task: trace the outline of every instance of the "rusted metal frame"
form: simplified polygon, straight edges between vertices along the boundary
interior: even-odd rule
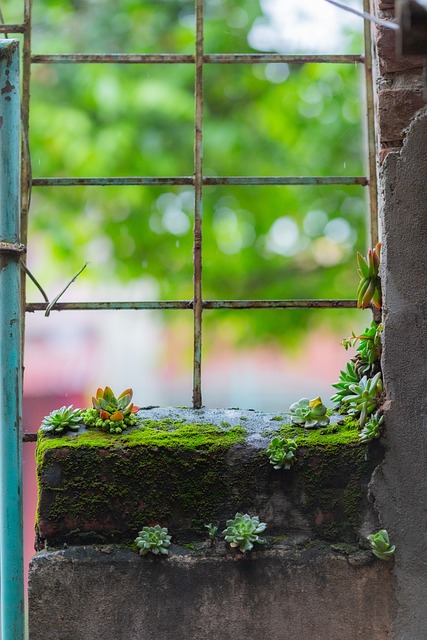
[[[25,31],[25,25],[23,24],[0,24],[0,33],[4,34],[15,33],[24,33]]]
[[[193,314],[194,336],[193,361],[193,407],[199,409],[202,405],[201,374],[202,344],[202,318],[203,308],[202,285],[202,228],[203,184],[203,132],[203,72],[204,68],[203,51],[204,44],[203,21],[203,0],[195,0],[196,26],[195,71],[195,110],[194,133],[194,213],[193,246]]]
[[[358,301],[350,299],[286,299],[282,300],[202,300],[202,309],[293,309],[316,308],[333,309],[356,308]],[[80,302],[56,303],[51,311],[80,310],[170,310],[183,309],[190,310],[194,309],[194,302],[190,300],[170,300],[166,301],[130,301],[108,302]],[[48,305],[45,301],[38,303],[27,303],[26,308],[27,312],[45,311]]]
[[[377,188],[376,136],[375,131],[375,118],[374,95],[372,57],[372,38],[371,34],[372,24],[365,19],[364,26],[365,62],[366,111],[367,125],[368,159],[369,191],[369,210],[370,246],[374,246],[378,241],[378,211]],[[363,0],[363,8],[365,12],[370,12],[370,0]]]
[[[222,185],[248,185],[255,186],[306,185],[319,186],[324,185],[328,186],[333,185],[352,185],[367,186],[369,182],[368,178],[363,176],[257,176],[203,176],[202,180],[203,186]],[[195,177],[190,176],[170,177],[136,177],[60,177],[32,178],[32,185],[36,187],[91,186],[154,186],[177,185],[195,185]]]
[[[24,13],[22,59],[21,116],[21,177],[20,196],[21,200],[20,211],[21,238],[23,243],[27,246],[28,238],[28,218],[31,198],[32,178],[29,138],[30,85],[31,71],[31,44],[32,26],[31,22],[32,6],[32,0],[24,0]],[[21,271],[21,312],[22,334],[22,359],[24,362],[25,332],[26,277],[24,268]],[[21,260],[25,267],[26,256],[23,256]]]
[[[59,63],[66,64],[70,63],[75,64],[89,63],[96,64],[114,63],[121,64],[195,64],[196,57],[191,54],[35,54],[30,58],[33,64],[54,64]],[[321,63],[344,64],[363,63],[365,57],[361,54],[349,55],[295,55],[272,53],[265,54],[202,54],[203,64],[252,64],[275,63],[303,64],[310,63]]]

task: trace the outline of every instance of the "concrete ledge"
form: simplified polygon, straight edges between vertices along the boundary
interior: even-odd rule
[[[33,560],[29,571],[30,640],[206,640],[210,638],[233,640],[382,640],[390,637],[394,605],[390,564],[373,559],[368,551],[345,557],[320,544],[302,547],[283,545],[246,554],[218,549],[194,555],[175,546],[169,558],[141,557],[135,553],[108,547],[81,547],[39,554]]]

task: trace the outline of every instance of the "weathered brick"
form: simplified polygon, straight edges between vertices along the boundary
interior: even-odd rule
[[[381,166],[385,159],[387,155],[391,152],[396,152],[400,151],[401,147],[392,146],[390,147],[385,147],[379,150],[378,157],[379,165]]]
[[[388,11],[390,10],[394,10],[395,6],[395,0],[376,0],[376,3],[379,9]]]
[[[417,111],[425,105],[423,94],[421,89],[384,89],[378,93],[378,114],[379,134],[381,142],[388,142],[402,140],[404,136],[404,131]]]
[[[375,37],[377,46],[380,74],[392,73],[410,70],[416,68],[422,68],[425,62],[425,58],[421,56],[403,56],[397,52],[397,43],[396,32],[384,27],[375,25]]]

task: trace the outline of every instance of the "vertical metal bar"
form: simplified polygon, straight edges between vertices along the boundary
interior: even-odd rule
[[[22,396],[20,281],[19,251],[17,244],[19,240],[20,191],[20,93],[19,70],[19,40],[1,40],[0,45],[0,254],[0,360],[1,364],[0,385],[0,558],[1,567],[0,595],[1,634],[2,640],[22,640],[24,636],[23,542],[22,487],[22,422],[21,418]]]
[[[201,381],[202,321],[203,302],[202,297],[202,206],[203,184],[202,130],[203,120],[203,0],[196,0],[195,8],[196,12],[196,42],[195,65],[195,118],[194,151],[195,193],[194,228],[193,263],[194,291],[194,305],[193,309],[194,321],[193,406],[195,408],[200,408],[202,404]]]
[[[21,242],[27,246],[28,218],[31,197],[32,177],[29,143],[29,120],[30,98],[31,56],[31,35],[32,27],[31,22],[32,4],[32,0],[24,0],[24,21],[23,44],[22,69],[22,88],[21,111],[22,131],[21,154]],[[24,334],[25,314],[25,301],[26,281],[25,272],[22,270],[21,279],[21,299],[22,321],[22,334]]]
[[[372,51],[371,24],[368,20],[364,20],[365,71],[365,78],[367,109],[368,164],[369,186],[369,208],[370,238],[369,245],[374,246],[378,241],[377,181],[376,162],[375,116],[373,79],[372,58]],[[364,11],[370,13],[370,0],[363,0],[363,5]]]
[[[31,57],[31,22],[32,0],[24,0],[24,26],[22,76],[22,96],[21,107],[22,129],[21,166],[21,240],[25,245],[27,240],[28,214],[31,190],[31,166],[29,148],[29,119],[30,97]]]

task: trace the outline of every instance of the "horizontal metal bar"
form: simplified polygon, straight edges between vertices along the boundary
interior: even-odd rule
[[[26,25],[22,24],[0,24],[0,33],[7,33],[5,34],[14,33],[24,33],[26,30]]]
[[[105,177],[86,177],[78,178],[70,177],[54,178],[50,177],[42,178],[33,178],[32,184],[34,187],[75,186],[153,186],[176,185],[190,185],[194,184],[194,178],[190,176],[186,177],[113,177],[109,178]]]
[[[37,440],[37,432],[35,433],[24,433],[22,437],[22,441],[25,443],[30,442],[36,442]]]
[[[226,64],[239,63],[245,64],[276,63],[302,64],[311,63],[364,63],[364,54],[346,55],[321,55],[315,54],[311,55],[297,54],[263,53],[265,54],[208,54],[204,56],[204,63]]]
[[[31,62],[36,64],[43,63],[60,63],[65,64],[69,63],[78,64],[86,63],[99,64],[111,63],[122,64],[169,64],[194,63],[194,56],[190,54],[129,54],[117,53],[115,54],[35,54],[31,56]]]
[[[367,186],[369,182],[368,178],[364,176],[268,176],[232,176],[224,177],[218,176],[214,177],[204,176],[203,181],[204,186],[223,185],[274,186],[287,185],[291,186],[298,185],[327,185],[352,185]],[[180,176],[178,177],[82,177],[57,177],[33,178],[32,183],[34,187],[94,186],[156,186],[179,185],[194,185],[194,176]]]
[[[58,63],[65,64],[69,63],[78,64],[86,63],[99,64],[111,63],[122,64],[195,64],[195,56],[191,54],[131,54],[117,53],[115,54],[35,54],[31,56],[31,62],[35,64]],[[295,55],[274,53],[258,54],[205,54],[202,61],[206,64],[248,64],[281,63],[297,64],[316,63],[351,64],[364,62],[363,54],[345,55]]]
[[[249,185],[256,186],[303,185],[359,185],[364,186],[368,185],[368,178],[364,176],[273,176],[269,177],[257,176],[242,177],[238,176],[222,177],[205,177],[203,181],[205,185]]]
[[[9,253],[20,255],[25,253],[26,252],[26,248],[24,244],[20,243],[11,243],[3,241],[0,241],[0,255],[4,253],[6,253],[11,254]]]
[[[323,308],[327,309],[344,308],[356,308],[358,301],[349,299],[290,299],[286,300],[203,300],[203,309],[262,309]],[[150,301],[86,302],[56,303],[52,311],[79,310],[165,310],[182,309],[193,310],[193,300],[176,300],[172,301]],[[26,312],[45,311],[48,303],[42,302],[38,303],[26,303]]]

